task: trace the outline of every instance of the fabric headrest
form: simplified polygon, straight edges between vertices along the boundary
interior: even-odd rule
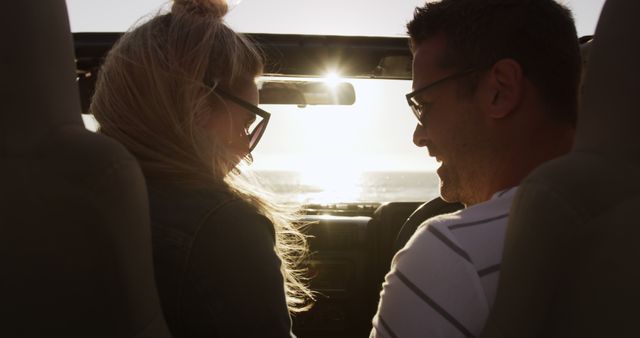
[[[640,161],[640,103],[638,99],[638,86],[640,79],[640,46],[637,38],[640,34],[640,22],[636,17],[640,10],[640,1],[616,0],[608,0],[603,7],[592,44],[582,91],[575,150],[580,151],[592,151],[636,162]]]
[[[53,129],[66,125],[82,126],[78,91],[75,76],[74,52],[67,14],[65,0],[21,0],[4,2],[0,14],[0,38],[3,48],[0,58],[1,89],[0,96],[0,154],[7,156],[23,154],[38,146]]]

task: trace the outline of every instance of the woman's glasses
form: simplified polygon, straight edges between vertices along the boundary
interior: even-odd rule
[[[247,127],[247,135],[249,139],[249,153],[255,148],[265,131],[271,114],[266,111],[261,109],[258,107],[223,90],[216,87],[214,91],[221,96],[249,111],[256,115],[256,118],[251,125]]]

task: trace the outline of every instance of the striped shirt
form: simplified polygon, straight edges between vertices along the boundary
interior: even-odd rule
[[[490,200],[453,213],[434,217],[421,224],[404,248],[397,253],[393,259],[390,272],[386,276],[377,313],[374,318],[370,338],[383,337],[430,337],[476,337],[481,333],[495,297],[509,209],[517,189],[516,187],[496,193]]]

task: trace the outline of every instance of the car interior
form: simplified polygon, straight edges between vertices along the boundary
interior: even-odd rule
[[[5,267],[0,283],[2,336],[11,337],[78,337],[171,337],[163,317],[153,277],[148,204],[144,178],[135,159],[119,143],[85,128],[82,115],[87,113],[100,64],[121,33],[71,33],[64,0],[36,1],[7,2],[0,19],[2,41],[10,52],[1,54],[2,89],[0,98],[2,182],[0,222],[0,266]],[[589,46],[589,62],[595,66],[586,78],[577,149],[564,164],[584,180],[616,177],[613,191],[604,188],[598,194],[576,187],[566,187],[569,201],[587,199],[581,207],[593,220],[583,220],[594,229],[613,226],[618,230],[609,238],[599,231],[596,237],[611,247],[615,243],[625,243],[606,254],[583,257],[581,277],[590,278],[599,271],[608,270],[619,257],[626,257],[626,265],[617,264],[608,279],[589,279],[603,284],[585,284],[572,301],[578,302],[588,294],[599,295],[594,301],[579,306],[605,308],[611,305],[602,289],[616,290],[616,296],[637,295],[636,286],[640,279],[632,258],[639,258],[634,246],[629,221],[639,194],[636,177],[617,177],[616,166],[637,168],[638,142],[633,131],[635,124],[633,93],[615,88],[636,88],[638,47],[627,42],[638,36],[638,25],[626,31],[639,7],[631,2],[608,0],[595,38],[581,40]],[[299,337],[368,337],[382,284],[394,254],[404,246],[418,226],[429,217],[462,209],[462,205],[438,199],[381,203],[305,204],[304,219],[312,254],[305,264],[318,299],[311,310],[293,316],[293,332]],[[265,80],[261,88],[260,104],[317,105],[349,105],[358,100],[350,83],[339,85],[336,96],[310,79],[323,76],[318,65],[337,62],[344,65],[343,78],[411,81],[411,53],[405,37],[334,36],[248,33],[265,53]],[[518,296],[499,290],[498,311],[491,316],[491,326],[510,329],[510,309],[518,307]],[[513,265],[540,249],[523,234],[514,232],[508,236],[506,255],[513,253]],[[530,200],[522,199],[510,221],[526,226],[540,220],[530,208],[538,206],[536,196]],[[552,167],[539,175],[564,188],[557,180],[575,182],[566,178],[567,169]],[[513,274],[502,277],[506,286],[531,276]],[[608,221],[602,220],[597,208],[606,208]],[[619,204],[609,204],[608,196],[620,196]],[[597,153],[600,158],[580,159],[586,153]],[[558,214],[566,212],[548,204],[543,205]],[[623,309],[633,314],[631,298]],[[613,311],[605,323],[616,325]],[[612,112],[603,119],[601,111]]]
[[[310,225],[305,232],[310,236],[310,248],[313,254],[306,263],[310,273],[312,289],[318,292],[318,299],[311,310],[294,316],[294,331],[298,337],[351,337],[366,336],[370,330],[371,320],[376,311],[379,293],[393,255],[404,245],[421,222],[432,216],[461,209],[462,205],[455,203],[448,203],[439,198],[428,203],[416,202],[392,202],[381,205],[376,204],[335,206],[306,205],[303,222]],[[384,37],[361,37],[264,34],[247,34],[265,53],[267,62],[264,74],[273,76],[274,80],[265,84],[277,84],[284,77],[310,78],[322,76],[320,64],[337,63],[350,66],[344,68],[343,77],[362,77],[380,79],[411,79],[411,55],[406,38]],[[82,97],[83,114],[88,112],[89,101],[102,60],[121,34],[111,33],[75,33],[74,38],[78,83]],[[279,87],[279,92],[269,92],[272,87],[263,85],[260,92],[260,101],[264,104],[266,90],[270,102],[283,100],[287,104],[311,104],[303,99],[308,96],[303,85],[292,86],[287,81],[287,87]],[[343,98],[353,97],[351,88],[339,89],[347,94],[338,95]]]

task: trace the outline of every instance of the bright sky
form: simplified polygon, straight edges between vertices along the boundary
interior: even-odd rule
[[[404,35],[404,26],[411,16],[413,8],[424,3],[424,0],[326,0],[322,1],[310,0],[229,0],[232,9],[226,19],[233,28],[243,32],[292,33],[337,35]],[[164,0],[67,0],[71,23],[72,31],[124,31],[142,17],[156,11],[169,2]],[[574,11],[579,36],[592,34],[604,0],[560,0]]]

